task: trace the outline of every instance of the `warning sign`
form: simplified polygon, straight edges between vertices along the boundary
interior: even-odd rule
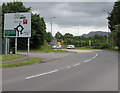
[[[31,37],[31,13],[7,13],[5,14],[4,25],[4,37]],[[14,34],[10,34],[13,33],[14,32]]]

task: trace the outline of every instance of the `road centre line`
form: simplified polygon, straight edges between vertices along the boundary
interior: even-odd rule
[[[72,66],[77,66],[81,64],[79,63]]]
[[[54,73],[60,70],[54,70],[49,72],[39,74],[37,75],[30,76],[25,78],[26,80],[31,79],[37,77],[38,77],[49,74]],[[96,58],[98,55],[97,53],[95,56],[90,59],[89,59],[83,62],[85,63],[91,61],[91,60]],[[78,63],[72,66],[71,66],[66,67],[69,68],[77,66],[81,64],[82,63]]]
[[[36,75],[24,78],[26,79],[30,79],[41,76],[48,74],[50,74],[58,71],[60,70],[55,70],[48,72]]]
[[[97,53],[93,58],[88,60],[84,61],[84,63],[91,61],[91,60],[96,58],[98,55]]]
[[[95,56],[92,58],[95,59],[97,57]]]
[[[66,67],[69,68],[71,68],[71,66]]]

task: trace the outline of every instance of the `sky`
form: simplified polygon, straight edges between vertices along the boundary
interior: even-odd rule
[[[114,4],[114,0],[113,2],[98,2],[94,0],[93,1],[95,2],[90,2],[86,0],[86,2],[73,2],[68,0],[70,2],[65,2],[66,0],[65,0],[62,2],[43,2],[34,0],[37,2],[24,2],[24,5],[27,7],[31,7],[31,12],[35,14],[36,13],[43,17],[45,19],[47,30],[47,32],[51,32],[51,17],[52,19],[52,34],[55,35],[55,33],[59,31],[60,32],[64,35],[66,33],[70,33],[76,36],[89,33],[89,32],[94,31],[108,31],[107,24],[108,26],[107,21],[108,11],[110,12],[112,9]],[[106,11],[103,11],[104,10]]]

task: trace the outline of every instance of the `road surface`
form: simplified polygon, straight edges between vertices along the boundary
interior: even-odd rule
[[[2,70],[3,76],[2,75],[3,83],[3,91],[118,91],[118,56],[117,52],[105,51],[95,51],[97,52],[75,53],[70,53],[67,55],[57,60],[54,60],[50,62],[43,63],[26,66],[17,67],[4,69]]]

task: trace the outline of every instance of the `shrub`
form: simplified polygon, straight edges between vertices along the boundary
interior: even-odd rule
[[[105,42],[107,43],[102,43],[101,45],[101,49],[111,49],[112,48],[112,44],[110,43]]]

